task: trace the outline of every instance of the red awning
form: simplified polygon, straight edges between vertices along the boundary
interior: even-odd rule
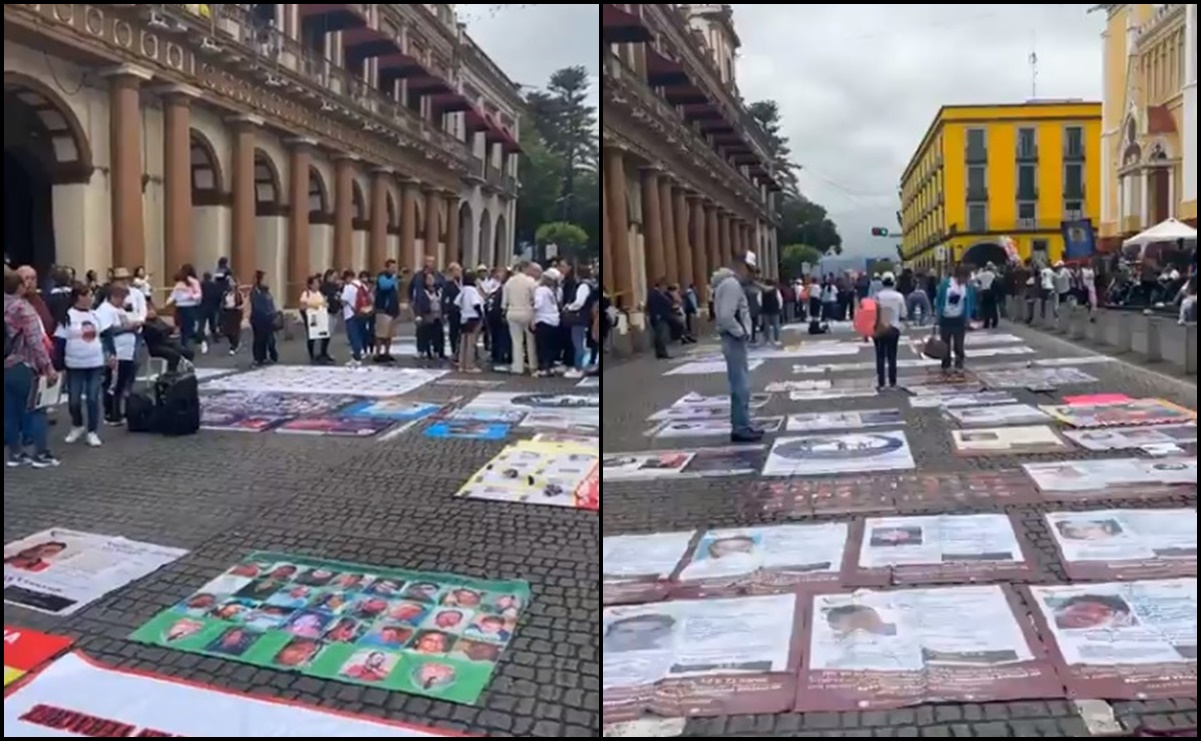
[[[490,124],[486,116],[473,106],[469,106],[466,112],[465,119],[465,126],[468,132],[476,133],[490,129]]]
[[[433,96],[431,102],[435,109],[443,113],[450,113],[470,110],[471,104],[466,97],[458,93],[452,92]]]
[[[349,29],[343,32],[342,38],[345,51],[348,61],[401,53],[399,41],[382,31],[377,29],[363,27]]]
[[[431,74],[423,76],[416,76],[408,79],[408,92],[421,96],[436,96],[445,95],[455,92],[449,83],[439,77]]]
[[[340,31],[355,28],[363,28],[367,26],[367,17],[364,4],[299,4],[298,8],[301,21],[313,20],[322,22],[321,29],[327,32]]]
[[[648,84],[655,87],[668,86],[689,85],[691,82],[681,63],[662,54],[650,46],[646,46]]]
[[[704,120],[721,119],[721,114],[715,106],[708,102],[699,104],[687,104],[682,106],[682,111],[683,115],[686,120]]]
[[[708,101],[708,96],[701,90],[697,87],[691,84],[686,84],[673,87],[668,87],[664,92],[665,98],[674,105],[702,104]]]
[[[387,76],[393,78],[405,78],[423,76],[429,76],[428,72],[416,58],[400,52],[385,55],[378,57],[378,64],[381,77]]]
[[[614,4],[602,4],[602,37],[605,44],[623,43],[644,43],[652,39],[653,35],[638,16],[630,13]]]

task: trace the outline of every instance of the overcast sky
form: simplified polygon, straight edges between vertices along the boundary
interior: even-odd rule
[[[734,4],[734,21],[743,44],[738,66],[739,85],[747,102],[770,98],[780,103],[784,133],[790,138],[795,160],[808,170],[801,175],[802,190],[827,207],[840,228],[848,254],[892,254],[895,240],[874,240],[868,235],[873,225],[896,229],[898,179],[941,104],[1022,102],[1032,96],[1031,50],[1038,52],[1038,98],[1101,98],[1101,17],[1087,14],[1089,4],[849,5],[792,5]]]
[[[515,83],[543,88],[554,71],[568,66],[585,66],[593,81],[592,104],[597,106],[599,99],[600,13],[599,4],[457,4],[459,19],[466,22],[469,34]]]

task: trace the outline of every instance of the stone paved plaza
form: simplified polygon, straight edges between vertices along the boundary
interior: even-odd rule
[[[207,432],[181,440],[102,429],[105,443],[99,450],[61,445],[68,425],[61,411],[51,439],[64,462],[57,470],[7,470],[4,485],[4,535],[6,543],[52,527],[115,535],[188,550],[186,557],[68,617],[53,617],[5,604],[5,623],[75,637],[77,648],[110,665],[165,674],[246,693],[274,697],[478,735],[526,737],[595,737],[600,727],[599,607],[599,528],[595,511],[453,499],[456,490],[505,445],[501,442],[427,439],[417,430],[386,440],[361,440],[295,435]],[[524,579],[532,585],[532,602],[487,689],[474,707],[288,673],[129,642],[130,632],[255,550],[271,550],[337,560],[489,579]],[[577,382],[484,375],[471,378],[504,381],[497,391],[571,391]],[[428,402],[475,396],[481,389],[430,384],[405,397]],[[301,363],[304,344],[296,340],[281,345],[284,362]],[[217,353],[201,359],[201,367],[229,366],[236,360]]]
[[[773,714],[735,714],[606,727],[606,735],[763,736],[872,736],[1077,737],[1114,727],[1105,723],[1110,717],[1124,727],[1182,728],[1196,726],[1196,699],[1192,698],[1078,704],[1061,696],[1010,702],[930,704],[899,709]],[[855,515],[797,516],[746,506],[746,493],[764,482],[763,477],[746,475],[716,478],[664,478],[606,483],[602,516],[604,537],[852,519]],[[670,406],[688,392],[710,395],[728,394],[723,375],[663,375],[682,364],[685,348],[674,348],[680,358],[664,362],[645,357],[611,369],[604,378],[603,450],[606,456],[621,452],[690,449],[728,445],[725,437],[663,439],[646,436],[649,415]],[[918,473],[955,475],[1019,469],[1023,462],[1138,456],[1136,451],[1090,452],[1078,448],[1052,455],[967,457],[953,453],[950,431],[955,426],[934,409],[912,409],[903,390],[872,398],[808,401],[791,401],[788,393],[775,393],[756,416],[776,416],[807,412],[900,408]],[[982,500],[975,505],[927,510],[922,514],[1004,512],[1015,515],[1034,553],[1035,568],[1023,581],[1035,584],[1065,583],[1064,565],[1042,515],[1052,510],[1074,509],[1194,507],[1197,489],[1187,486],[1177,494],[1142,502],[1100,500],[1084,504],[1003,504]],[[1077,367],[1099,379],[1099,383],[1061,388],[1050,394],[1013,388],[1017,401],[1033,405],[1051,404],[1062,395],[1108,393],[1164,399],[1195,411],[1196,385],[1121,362],[1091,362]],[[792,372],[794,364],[863,362],[874,358],[867,347],[856,356],[807,359],[770,359],[751,373],[753,392],[762,392],[770,382],[829,378],[835,387],[874,386],[872,371],[836,372],[824,376]],[[1005,325],[999,331],[1016,335],[1035,353],[972,359],[969,345],[968,368],[1041,359],[1083,357],[1087,351],[1028,328]],[[797,331],[784,332],[785,345],[816,339]],[[901,380],[926,376],[926,371],[901,369]],[[900,358],[916,359],[918,355],[902,344]],[[1186,445],[1186,456],[1195,458],[1196,446]],[[765,444],[785,433],[767,434]]]

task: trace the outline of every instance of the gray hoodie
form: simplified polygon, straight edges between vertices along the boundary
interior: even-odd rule
[[[750,318],[750,309],[742,283],[734,271],[728,268],[720,268],[712,275],[714,313],[717,328],[721,334],[727,335],[740,339],[747,337],[751,334]]]

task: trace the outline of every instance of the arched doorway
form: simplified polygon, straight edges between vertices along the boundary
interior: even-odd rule
[[[496,260],[508,264],[512,263],[513,251],[513,246],[508,244],[506,224],[506,219],[502,212],[497,218],[494,234],[494,247],[493,252]]]
[[[475,268],[481,261],[475,246],[476,233],[472,226],[472,211],[469,203],[463,202],[460,207],[458,215],[459,223],[460,244],[459,248],[460,252],[459,259],[467,268],[467,263],[473,263],[469,266]]]
[[[267,153],[260,149],[255,150],[255,188],[256,216],[279,216],[282,201],[281,194],[281,183],[278,170],[273,161]]]
[[[479,261],[490,266],[498,265],[496,257],[493,251],[493,237],[491,229],[491,216],[486,208],[481,211],[476,243],[478,245],[479,253]]]
[[[4,240],[6,260],[14,265],[29,264],[43,274],[58,261],[83,261],[87,225],[80,225],[81,233],[72,235],[69,253],[60,256],[60,240],[55,229],[56,186],[88,183],[94,170],[90,145],[76,116],[58,94],[40,81],[19,73],[6,72],[4,98]],[[90,266],[71,265],[81,272]]]
[[[190,134],[190,158],[192,203],[194,207],[218,205],[222,200],[224,189],[224,179],[219,159],[209,139],[197,129],[191,129]],[[258,174],[256,156],[256,179]]]
[[[990,263],[996,266],[1000,266],[1008,263],[1008,253],[1004,247],[994,242],[981,242],[973,245],[964,252],[960,262],[980,269]]]

